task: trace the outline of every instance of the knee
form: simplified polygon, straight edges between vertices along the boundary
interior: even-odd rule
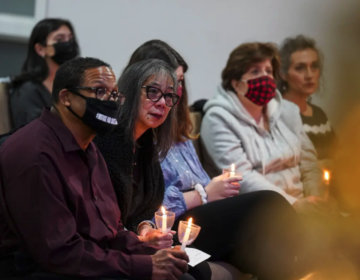
[[[285,198],[280,194],[274,191],[268,190],[262,190],[264,191],[259,191],[251,193],[254,199],[260,202],[261,203],[267,203],[282,204],[284,203],[289,204]]]

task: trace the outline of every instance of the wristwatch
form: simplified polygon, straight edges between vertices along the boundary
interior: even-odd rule
[[[194,188],[199,194],[201,198],[202,202],[202,204],[207,204],[208,202],[207,197],[208,199],[208,196],[205,189],[201,184],[197,183],[198,184],[195,184]]]

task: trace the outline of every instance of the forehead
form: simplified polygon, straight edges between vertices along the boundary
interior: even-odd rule
[[[266,58],[268,59],[265,59],[262,61],[255,63],[252,65],[251,64],[251,68],[254,67],[272,67],[272,64],[270,58]]]
[[[49,32],[48,39],[50,39],[56,37],[58,35],[68,35],[72,34],[72,33],[68,26],[67,25],[63,25],[61,26],[56,30],[50,33]]]
[[[316,52],[312,49],[304,49],[306,50],[302,50],[294,52],[291,56],[291,60],[293,63],[304,62],[314,61],[318,60],[318,56]]]
[[[116,83],[116,78],[114,73],[111,68],[104,66],[100,66],[102,67],[93,68],[85,70],[83,77],[84,81],[84,82],[97,83],[97,82],[102,83]]]
[[[178,78],[184,76],[183,66],[180,66],[176,69],[175,74],[176,74]]]
[[[169,74],[165,73],[158,73],[160,74],[152,75],[146,79],[145,83],[146,85],[154,83],[158,84],[163,87],[173,87],[174,83],[172,78]]]

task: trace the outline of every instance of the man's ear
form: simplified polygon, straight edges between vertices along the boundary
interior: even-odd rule
[[[65,106],[67,106],[67,107],[71,105],[71,96],[70,98],[71,93],[70,91],[66,89],[62,89],[59,93],[59,102]]]

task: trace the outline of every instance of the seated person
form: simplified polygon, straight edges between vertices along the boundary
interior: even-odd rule
[[[243,174],[241,193],[246,193],[261,190],[273,190],[283,195],[294,206],[300,205],[311,196],[322,196],[322,173],[317,164],[314,147],[304,132],[297,106],[290,102],[282,99],[280,93],[276,91],[276,81],[280,63],[278,57],[278,51],[272,44],[264,43],[246,43],[238,47],[231,53],[226,66],[222,73],[222,83],[218,88],[218,93],[214,98],[207,102],[204,108],[205,114],[201,128],[201,137],[205,151],[205,167],[210,166],[214,163],[218,174],[224,168],[229,168],[233,162],[237,170]]]
[[[246,43],[239,46],[231,53],[226,66],[222,73],[222,83],[218,88],[218,92],[214,98],[207,102],[204,108],[205,114],[201,128],[201,138],[205,148],[206,166],[214,166],[217,173],[234,163],[237,171],[242,172],[241,193],[249,193],[261,190],[272,190],[277,192],[287,199],[299,214],[314,239],[314,245],[321,243],[322,249],[316,250],[320,254],[324,252],[323,257],[328,257],[327,250],[341,251],[345,248],[353,247],[353,250],[359,250],[359,243],[353,243],[349,246],[341,226],[336,226],[340,219],[334,200],[330,198],[325,199],[326,188],[322,182],[322,173],[318,166],[315,149],[303,129],[298,107],[293,103],[282,99],[281,94],[276,91],[276,81],[280,64],[276,47],[268,43]],[[360,258],[353,260],[359,266]],[[339,245],[347,242],[347,246]]]
[[[165,190],[163,176],[160,165],[160,161],[166,154],[172,143],[173,134],[176,129],[176,107],[179,97],[176,93],[177,81],[173,68],[161,60],[152,59],[136,63],[131,61],[125,69],[118,82],[119,91],[126,97],[126,101],[121,111],[122,116],[121,121],[114,131],[104,136],[97,136],[94,140],[106,161],[115,192],[118,198],[118,204],[122,214],[122,220],[126,228],[137,234],[139,239],[159,248],[170,248],[173,243],[173,236],[175,232],[165,233],[155,229],[155,225],[150,221],[159,208],[163,200]],[[198,280],[211,278],[211,272],[207,263],[203,262],[194,268],[189,268],[189,273]]]
[[[279,89],[282,93],[284,99],[288,100],[294,103],[299,107],[304,129],[315,147],[319,161],[330,160],[335,157],[337,149],[337,139],[335,134],[324,111],[319,107],[309,102],[309,98],[318,90],[320,78],[323,71],[323,58],[313,39],[300,35],[293,38],[286,38],[283,43],[280,50],[281,59],[282,63],[280,72]]]
[[[28,45],[28,53],[22,69],[22,73],[13,79],[10,90],[10,111],[14,128],[29,122],[40,116],[42,111],[43,107],[50,107],[52,103],[51,93],[55,74],[60,65],[66,61],[75,57],[80,53],[73,26],[69,21],[60,19],[48,18],[37,23],[31,33]]]
[[[203,228],[193,246],[210,254],[212,261],[226,261],[243,272],[256,275],[265,279],[287,279],[294,271],[295,262],[294,258],[303,235],[300,223],[295,212],[282,196],[274,192],[260,192],[238,197],[240,177],[222,180],[221,176],[215,178],[211,182],[199,163],[191,143],[189,114],[184,76],[187,66],[185,62],[177,52],[164,42],[157,40],[151,40],[140,46],[132,55],[128,66],[118,82],[119,90],[129,99],[141,98],[140,107],[136,113],[129,110],[136,110],[126,103],[122,112],[129,116],[139,116],[137,121],[126,120],[133,122],[135,127],[128,134],[128,138],[139,135],[140,128],[147,128],[146,132],[133,145],[129,145],[127,155],[133,155],[132,150],[135,144],[134,159],[126,157],[121,125],[112,133],[104,137],[96,137],[96,142],[103,154],[108,165],[115,189],[119,187],[119,193],[129,193],[133,191],[131,204],[135,213],[127,218],[142,224],[137,213],[141,214],[140,218],[150,220],[162,203],[167,209],[176,213],[178,219],[187,219],[190,214],[196,223]],[[143,62],[153,58],[163,60],[176,70],[177,77],[170,76],[178,83],[178,91],[168,89],[165,77],[156,75],[164,78],[156,80],[157,87],[147,91],[145,87],[155,78],[135,80],[128,71]],[[169,246],[161,233],[145,224],[139,227],[139,238],[156,245]],[[202,184],[208,192],[209,205],[203,205],[199,192],[192,189],[195,183]],[[165,93],[176,93],[181,97],[174,108],[162,96],[160,90]],[[143,181],[143,188],[147,195],[140,197],[141,188],[130,184],[132,161],[136,163],[133,170],[134,180]],[[173,144],[170,150],[160,149],[162,142],[154,142],[154,138]],[[121,85],[126,82],[139,86],[136,91]],[[161,164],[164,176],[154,176],[158,172],[163,154],[165,158]],[[167,118],[154,118],[157,111],[163,113]],[[125,207],[127,202],[119,200],[119,208]],[[136,70],[139,77],[143,74],[139,65]],[[167,137],[152,136],[163,132]],[[140,153],[142,161],[140,167],[137,158]],[[290,230],[284,229],[284,224],[289,225]],[[223,237],[223,231],[226,227],[227,234]],[[143,138],[147,133],[153,137]],[[159,93],[157,98],[150,94]],[[146,213],[144,209],[153,209]],[[230,197],[226,201],[220,199]],[[172,119],[177,115],[176,122]],[[178,128],[173,132],[174,125]],[[275,247],[277,252],[274,257]],[[176,225],[172,228],[177,229]]]
[[[175,124],[175,107],[179,98],[176,94],[176,77],[172,69],[165,62],[158,60],[148,60],[126,67],[118,82],[119,91],[127,98],[121,112],[122,119],[113,132],[103,136],[99,135],[94,140],[104,158],[108,168],[115,192],[118,198],[118,204],[122,214],[122,221],[127,229],[140,234],[139,239],[164,248],[170,247],[172,243],[172,234],[161,234],[147,235],[148,231],[152,229],[150,224],[145,220],[150,220],[161,205],[165,189],[159,159],[165,156],[172,143],[172,135]]]
[[[117,126],[118,105],[124,103],[124,97],[119,93],[114,74],[108,64],[93,58],[76,58],[63,64],[56,73],[53,90],[54,105],[51,109],[45,108],[40,118],[21,128],[7,139],[0,149],[0,162],[2,193],[0,236],[1,252],[7,252],[7,257],[14,255],[14,264],[17,272],[32,279],[60,279],[84,277],[94,279],[106,278],[123,279],[178,279],[187,269],[188,256],[176,248],[172,250],[161,250],[140,241],[134,233],[125,230],[120,220],[121,214],[104,159],[92,140],[97,133],[107,134]],[[7,244],[15,244],[17,240],[20,247],[6,248]],[[21,239],[14,240],[15,233]]]

